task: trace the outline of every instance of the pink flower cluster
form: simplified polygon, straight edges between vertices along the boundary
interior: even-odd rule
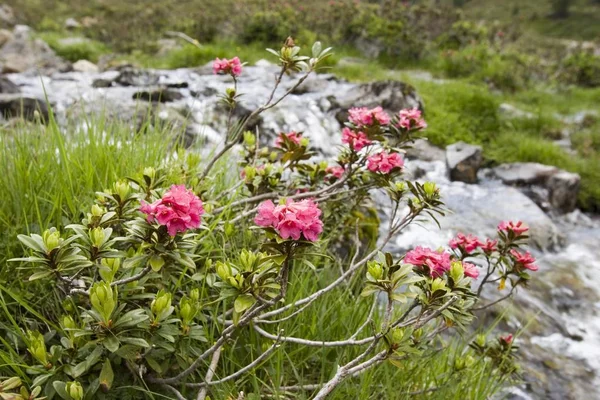
[[[179,232],[184,232],[189,229],[197,229],[200,225],[200,218],[204,211],[202,202],[192,191],[188,190],[182,185],[174,185],[165,193],[162,198],[151,204],[142,201],[140,211],[147,215],[147,221],[150,223],[156,222],[167,227],[169,235],[174,236]]]
[[[404,262],[422,268],[427,268],[428,273],[433,277],[436,278],[441,276],[451,268],[450,254],[443,252],[439,252],[419,246],[418,246],[413,250],[407,252],[404,259]]]
[[[420,130],[426,128],[427,124],[423,118],[420,110],[416,108],[410,109],[404,109],[399,112],[398,126],[405,129],[410,130]]]
[[[453,249],[460,249],[466,253],[469,254],[473,252],[478,248],[487,254],[491,254],[493,252],[497,250],[497,240],[486,239],[486,242],[483,242],[476,237],[470,234],[469,235],[465,235],[459,232],[456,237],[449,241],[449,246]]]
[[[230,60],[224,58],[222,59],[216,58],[213,64],[213,72],[216,74],[230,74],[235,77],[239,76],[242,71],[242,65],[238,57],[235,57]]]
[[[510,232],[514,232],[514,234],[518,236],[528,231],[529,229],[523,222],[519,221],[515,222],[511,221],[502,221],[498,226],[498,230],[501,231]]]
[[[342,177],[345,171],[343,167],[339,166],[330,166],[326,168],[326,173],[329,174],[338,179]]]
[[[390,122],[390,116],[379,106],[372,109],[369,109],[365,107],[355,108],[349,109],[349,121],[353,124],[359,127],[368,127],[372,126],[376,124],[381,125],[388,125]]]
[[[320,219],[321,211],[315,202],[309,199],[305,199],[297,202],[288,199],[285,205],[276,205],[270,200],[262,202],[258,207],[258,213],[254,220],[257,225],[263,227],[273,227],[283,239],[288,239],[299,240],[301,235],[307,240],[312,242],[317,241],[319,235],[323,229],[323,225]]]
[[[379,172],[384,174],[388,174],[396,168],[401,168],[404,166],[404,162],[400,154],[396,153],[387,153],[383,151],[370,156],[367,159],[367,167],[369,171],[374,172]]]
[[[281,148],[284,142],[284,137],[285,137],[290,141],[297,145],[300,145],[302,136],[300,135],[302,134],[292,131],[288,133],[280,133],[275,142],[275,146]]]
[[[367,135],[363,132],[360,131],[356,132],[347,127],[342,130],[342,143],[347,144],[354,150],[359,151],[363,148],[373,143],[368,139]]]
[[[514,249],[509,252],[514,258],[516,265],[520,267],[534,271],[538,271],[538,266],[535,265],[535,259],[528,251],[524,254]]]
[[[479,275],[479,271],[477,267],[473,264],[466,262],[462,263],[464,275],[471,278],[476,279]]]

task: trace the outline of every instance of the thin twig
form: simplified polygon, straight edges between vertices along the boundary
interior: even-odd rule
[[[205,385],[200,389],[198,393],[197,400],[205,400],[208,390],[208,386],[211,382],[216,370],[220,356],[222,351],[222,347],[214,352],[207,372],[204,381]]]

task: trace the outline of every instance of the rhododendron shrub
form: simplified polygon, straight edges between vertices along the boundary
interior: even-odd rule
[[[237,121],[230,117],[223,145],[212,157],[198,164],[196,155],[181,156],[172,166],[149,167],[97,194],[80,221],[19,237],[28,253],[15,261],[15,279],[27,281],[31,292],[13,295],[26,297],[43,293],[59,300],[59,309],[13,306],[10,329],[1,345],[14,344],[11,355],[19,361],[18,373],[0,368],[8,377],[0,381],[0,397],[12,399],[50,397],[67,399],[120,398],[120,388],[135,388],[169,398],[186,399],[226,398],[244,398],[242,392],[272,398],[276,393],[305,392],[304,398],[326,399],[342,383],[384,363],[399,366],[440,352],[439,334],[466,331],[477,312],[498,303],[481,299],[487,286],[508,298],[537,268],[532,255],[521,248],[527,239],[527,227],[521,222],[501,222],[495,238],[478,238],[461,232],[444,248],[415,247],[404,254],[385,253],[386,245],[415,220],[433,219],[444,213],[442,194],[434,183],[405,180],[403,152],[426,125],[420,110],[385,110],[381,107],[350,109],[347,123],[340,130],[341,144],[336,158],[324,161],[316,156],[303,132],[282,132],[265,145],[247,127],[248,121],[282,101],[311,74],[318,70],[330,51],[316,43],[308,57],[290,39],[275,53],[281,66],[270,97],[247,118]],[[469,357],[456,356],[456,371],[470,368],[475,355],[508,377],[514,370],[515,345],[512,335],[492,341],[479,337],[470,344]],[[305,337],[299,336],[301,321],[319,319],[315,310],[328,308],[335,299],[347,299],[352,318],[321,321],[324,325],[343,324],[347,337],[323,337],[317,328]],[[233,86],[221,96],[231,115],[240,102],[244,75],[240,59],[215,59],[214,73],[229,75]],[[278,374],[268,367],[270,360],[287,360],[286,348],[295,352],[307,349],[316,354],[337,348],[317,363],[290,367]],[[377,191],[388,198],[388,223],[379,230],[366,219]],[[286,93],[276,97],[281,80],[294,73],[296,81]],[[252,374],[271,387],[259,389],[247,379]],[[442,386],[462,377],[452,374],[438,379]],[[371,311],[364,316],[357,311],[366,305]],[[235,393],[221,392],[234,386]]]

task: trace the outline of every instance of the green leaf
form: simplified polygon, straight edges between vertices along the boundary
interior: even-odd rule
[[[19,241],[21,241],[24,245],[33,250],[38,251],[44,253],[46,252],[43,242],[42,238],[38,235],[33,236],[22,235],[18,235],[17,237]]]
[[[29,277],[29,281],[34,281],[36,280],[45,278],[51,275],[52,275],[53,271],[40,271],[33,274]]]
[[[165,262],[163,258],[155,255],[150,258],[149,263],[151,267],[154,272],[158,272],[164,266]]]
[[[66,400],[70,400],[70,396],[68,394],[66,390],[66,383],[61,381],[55,381],[51,384],[56,392],[61,398]]]
[[[122,338],[121,341],[127,343],[135,345],[141,347],[149,348],[150,346],[148,343],[148,342],[143,339],[139,338]]]
[[[106,349],[110,351],[112,353],[116,352],[119,348],[119,340],[114,336],[107,336],[102,342],[102,343]]]
[[[317,58],[320,54],[322,50],[322,45],[320,41],[317,41],[313,44],[312,49],[312,57]]]
[[[109,359],[107,358],[104,363],[101,371],[99,379],[100,379],[100,384],[104,393],[111,389],[114,379],[114,375],[111,364]]]
[[[115,354],[122,358],[129,360],[133,360],[137,358],[140,351],[140,347],[135,345],[130,344],[126,344],[122,346],[113,354]]]
[[[153,358],[148,356],[147,356],[144,358],[150,368],[156,372],[160,374],[163,372],[161,365]]]
[[[255,304],[256,300],[252,295],[247,294],[243,294],[238,296],[234,302],[234,308],[237,313],[241,313],[249,308],[254,304]]]
[[[381,290],[377,287],[372,285],[369,285],[365,287],[361,293],[362,298],[363,297],[366,297]]]

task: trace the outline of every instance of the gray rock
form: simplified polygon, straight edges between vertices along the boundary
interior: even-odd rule
[[[0,47],[11,40],[14,39],[14,36],[11,31],[10,31],[6,29],[0,29]]]
[[[0,64],[4,73],[16,73],[30,71],[37,71],[46,74],[53,73],[59,71],[66,71],[70,69],[70,64],[66,62],[56,55],[54,51],[45,42],[40,39],[35,39],[31,37],[31,30],[28,26],[17,25],[13,32],[13,38],[8,40],[0,50]]]
[[[73,64],[73,70],[78,72],[95,73],[99,71],[99,70],[98,66],[91,62],[87,60],[79,60]]]
[[[579,193],[581,179],[579,175],[574,173],[570,173],[566,171],[560,171],[548,178],[547,187],[549,191],[549,200],[552,207],[561,212],[566,213],[575,210],[576,206],[578,191]]]
[[[561,170],[555,167],[536,163],[513,163],[511,164],[504,164],[492,169],[492,174],[506,184],[518,187],[544,209],[552,209],[562,213],[572,212],[576,206],[577,197],[580,187],[580,175]]]
[[[21,118],[34,121],[40,119],[43,121],[47,121],[48,117],[48,105],[44,100],[20,95],[21,94],[0,94],[0,112],[6,119],[15,118]]]
[[[520,109],[510,104],[506,103],[502,103],[499,107],[499,113],[507,118],[514,118],[531,119],[535,118],[535,114]]]
[[[462,142],[458,142],[451,145],[446,148],[446,161],[449,171],[450,179],[453,181],[459,181],[469,183],[477,183],[477,173],[483,161],[481,146],[472,145]]]
[[[77,29],[81,27],[81,25],[76,19],[72,18],[68,18],[67,20],[66,18],[64,25],[65,29],[70,30],[72,30]]]
[[[407,149],[406,154],[408,158],[417,159],[425,161],[445,161],[445,154],[444,150],[438,147],[431,144],[428,140],[424,139],[418,139],[412,144],[412,148]]]
[[[145,101],[160,102],[164,103],[169,102],[180,100],[184,97],[183,94],[178,91],[173,89],[163,88],[156,88],[158,89],[147,91],[142,91],[134,93],[133,98]]]
[[[113,86],[113,80],[100,78],[99,79],[95,79],[92,84],[92,87],[97,88],[107,88]]]
[[[151,72],[146,70],[141,70],[129,68],[125,68],[115,80],[115,84],[116,83],[123,86],[152,86],[158,84],[159,80],[159,77]]]
[[[12,94],[19,93],[20,93],[20,90],[18,86],[6,77],[0,77],[0,93]]]
[[[363,84],[335,98],[339,110],[336,114],[336,119],[342,124],[346,122],[348,118],[348,114],[347,110],[352,107],[370,107],[381,106],[387,111],[391,113],[397,113],[399,110],[407,108],[418,108],[423,110],[423,101],[414,88],[408,84],[396,81],[384,81]]]
[[[0,26],[7,27],[11,27],[15,25],[16,21],[14,10],[8,5],[6,4],[1,4],[0,7]]]

